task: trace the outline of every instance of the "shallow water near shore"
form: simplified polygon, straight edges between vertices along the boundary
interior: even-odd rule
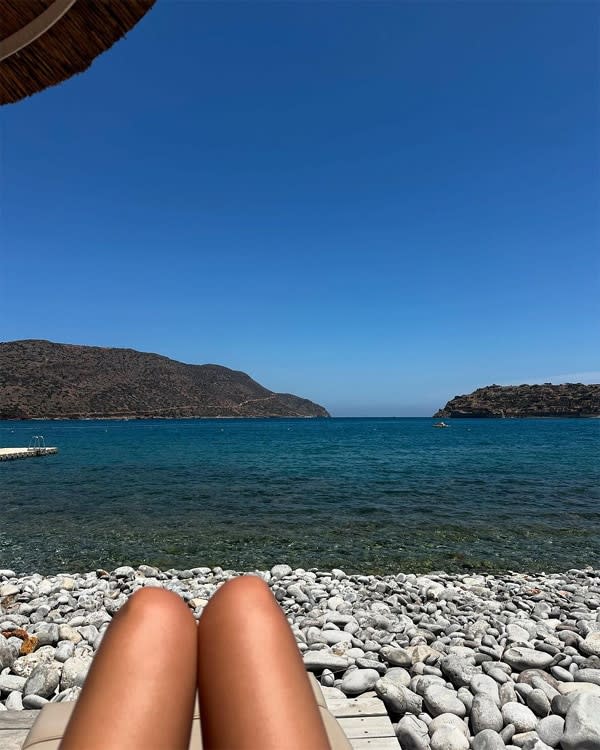
[[[0,446],[26,446],[33,434],[43,434],[47,444],[60,447],[57,456],[0,463],[0,568],[47,573],[144,563],[180,569],[197,565],[218,565],[239,569],[266,568],[281,560],[300,567],[340,567],[348,571],[379,572],[474,569],[481,570],[556,570],[600,564],[600,421],[591,419],[453,420],[448,430],[432,429],[432,419],[371,419],[212,420],[0,422]]]

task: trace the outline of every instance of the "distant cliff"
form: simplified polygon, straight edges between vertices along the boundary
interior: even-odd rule
[[[436,412],[435,417],[452,418],[469,417],[575,417],[600,416],[600,384],[585,385],[580,383],[570,383],[558,385],[547,384],[538,385],[501,386],[493,385],[478,389],[470,394],[457,396],[448,402],[445,407]]]
[[[0,343],[0,419],[55,418],[184,417],[328,417],[328,413],[322,406],[291,394],[274,393],[251,379],[247,374],[214,364],[196,365],[185,364],[156,354],[144,353],[129,349],[107,348],[60,344],[39,339]]]

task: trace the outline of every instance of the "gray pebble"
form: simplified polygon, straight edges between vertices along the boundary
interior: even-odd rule
[[[517,733],[524,733],[535,729],[538,720],[534,713],[527,707],[518,703],[507,703],[502,707],[501,711],[505,726],[508,724],[513,724]]]
[[[497,705],[488,694],[481,693],[475,695],[472,706],[470,720],[473,734],[477,734],[487,729],[493,730],[495,732],[500,732],[504,725],[503,717]]]
[[[408,713],[417,714],[421,713],[423,701],[421,697],[407,688],[393,683],[384,677],[378,680],[375,684],[374,688],[376,693],[384,702],[389,709],[395,713],[401,715]]]
[[[509,744],[516,732],[514,724],[508,724],[501,730],[500,734],[505,744]]]
[[[27,679],[23,687],[23,692],[24,696],[35,695],[45,698],[50,698],[55,692],[60,680],[61,672],[59,667],[46,664],[41,664],[34,668],[31,674]]]
[[[529,669],[543,669],[549,666],[553,662],[553,657],[549,654],[529,648],[517,647],[512,647],[504,652],[502,659],[516,671],[523,671]]]
[[[434,717],[444,713],[451,713],[463,718],[466,714],[466,708],[455,692],[441,686],[433,684],[426,688],[423,695],[425,705],[429,713]]]
[[[504,750],[504,743],[500,734],[490,729],[485,729],[474,736],[472,743],[473,750]]]
[[[38,695],[32,694],[30,695],[24,696],[22,701],[24,709],[40,709],[44,707],[49,701],[45,698]]]
[[[600,697],[589,694],[579,694],[572,703],[568,710],[565,722],[564,731],[560,743],[563,750],[597,750],[600,746]]]
[[[398,739],[403,750],[428,750],[430,744],[427,724],[412,714],[407,714],[401,718],[396,727],[395,731]]]
[[[380,675],[376,670],[370,669],[357,669],[351,672],[346,673],[342,679],[341,689],[346,695],[353,696],[372,690],[376,682],[380,679]]]
[[[23,710],[22,692],[16,690],[11,692],[10,692],[6,699],[5,704],[5,708],[8,710],[13,710],[18,711]]]
[[[69,641],[61,641],[58,645],[55,651],[54,657],[56,661],[63,663],[65,662],[74,655],[75,648],[75,644]]]
[[[451,726],[461,731],[468,738],[469,735],[467,726],[464,720],[454,714],[446,713],[447,714],[442,714],[431,720],[428,726],[430,735],[431,735],[441,727],[444,726]]]
[[[442,726],[434,732],[430,740],[431,746],[431,750],[469,750],[469,741],[459,729],[451,726]]]
[[[11,667],[17,657],[12,648],[8,643],[7,639],[2,635],[0,633],[0,671],[8,667]]]
[[[562,737],[564,730],[565,721],[561,716],[551,715],[540,720],[537,724],[536,731],[542,741],[552,747],[557,747]]]
[[[388,646],[384,646],[380,651],[380,656],[390,664],[390,665],[404,668],[412,666],[412,660],[410,654],[402,648]]]
[[[66,661],[63,666],[60,682],[60,687],[61,691],[75,686],[82,687],[92,662],[90,657],[73,656]]]
[[[574,680],[573,674],[566,669],[560,666],[554,666],[550,668],[550,671],[555,678],[561,681],[570,682]]]
[[[5,692],[19,691],[22,692],[27,678],[9,674],[0,674],[0,693]]]
[[[539,717],[545,717],[550,713],[551,705],[550,700],[543,690],[539,689],[533,689],[528,695],[526,699],[528,707]]]

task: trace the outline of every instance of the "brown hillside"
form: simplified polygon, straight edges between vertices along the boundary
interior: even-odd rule
[[[39,339],[0,343],[0,419],[112,417],[213,417],[330,416],[324,408],[308,400],[289,394],[273,393],[250,378],[247,374],[217,365],[189,365],[155,354],[139,352],[135,350],[60,344]]]
[[[502,386],[492,385],[478,389],[470,394],[457,396],[448,402],[444,408],[435,413],[434,417],[581,417],[600,415],[600,384],[591,384],[571,383],[556,385],[547,383],[539,385]]]

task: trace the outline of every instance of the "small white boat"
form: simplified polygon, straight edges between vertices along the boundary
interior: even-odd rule
[[[433,426],[433,427],[438,428],[445,428],[449,427],[449,425],[442,421],[441,422],[435,423]]]

